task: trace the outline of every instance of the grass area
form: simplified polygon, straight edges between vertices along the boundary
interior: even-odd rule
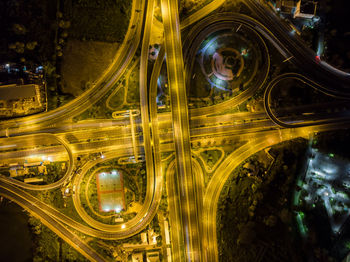
[[[124,94],[125,92],[124,87],[121,87],[113,96],[109,101],[109,106],[113,107],[111,108],[116,108],[121,107],[124,101]]]
[[[44,191],[29,191],[29,193],[41,201],[52,206],[54,208],[65,215],[82,224],[87,226],[88,225],[84,222],[76,211],[74,204],[71,197],[65,198],[63,198],[61,189],[54,189],[56,190]]]
[[[84,40],[90,40],[108,42],[120,42],[122,41],[127,30],[128,24],[130,16],[132,0],[126,0],[81,0],[77,1],[69,0],[64,0],[64,17],[71,22],[71,26],[69,30],[69,35],[75,39]]]
[[[76,97],[91,87],[93,83],[108,67],[111,64],[120,44],[94,41],[82,41],[71,39],[67,43],[64,49],[64,53],[61,72],[62,76],[62,90],[66,93],[68,93]]]
[[[130,75],[129,79],[128,88],[127,98],[127,102],[131,104],[131,105],[140,103],[140,99],[139,82],[139,66],[136,66],[135,68]]]
[[[32,261],[33,259],[32,255],[33,251],[32,239],[33,235],[28,225],[28,218],[29,218],[22,208],[13,202],[4,198],[0,204],[1,213],[0,211],[0,229],[1,233],[0,238],[0,256],[2,261]],[[19,249],[22,252],[18,252]]]
[[[307,109],[308,111],[303,110],[299,112],[294,109],[299,106],[305,106],[314,104],[318,104],[333,103],[332,106],[318,108],[317,113],[325,112],[325,113],[333,111],[337,112],[342,111],[349,111],[349,108],[347,100],[337,99],[333,97],[324,94],[316,90],[310,86],[306,84],[301,80],[291,79],[284,79],[277,83],[271,93],[271,107],[275,112],[277,116],[284,116],[289,115],[296,116],[300,116],[302,113],[315,112],[315,109]]]
[[[220,147],[224,150],[225,156],[227,156],[235,150],[244,144],[246,142],[242,142],[234,138],[229,137],[225,137],[220,140],[215,140],[216,144],[211,146],[219,147]],[[211,158],[211,162],[213,162],[209,165],[214,165],[218,158],[222,156],[218,155],[222,153],[218,150],[213,150],[209,148],[205,151],[200,153],[205,161],[210,160],[207,158]],[[214,172],[205,172],[206,168],[204,165],[209,163],[204,163],[200,160],[199,162],[202,168],[204,176],[204,183],[206,187],[211,178]],[[204,145],[199,141],[197,142],[191,143],[191,148],[198,153],[198,151],[196,151],[206,146],[210,146],[211,145]],[[171,160],[173,160],[172,157]]]
[[[55,84],[59,87],[59,92],[49,93],[49,98],[51,102],[51,109],[64,104],[70,101],[91,87],[98,78],[108,67],[113,60],[115,54],[127,31],[128,26],[131,14],[131,7],[132,1],[114,0],[101,1],[99,0],[92,1],[83,0],[79,1],[67,0],[63,0],[61,8],[62,14],[62,18],[59,22],[59,27],[62,27],[62,35],[68,37],[66,41],[61,35],[58,41],[62,58],[59,65],[58,71],[60,72],[56,83],[51,84],[53,91]]]
[[[112,114],[114,110],[110,110],[106,105],[106,101],[112,91],[113,87],[105,96],[96,103],[91,106],[92,107],[88,109],[81,114],[73,118],[74,121],[78,121],[90,119],[108,119],[112,118]]]
[[[220,261],[242,262],[249,261],[302,261],[296,248],[298,246],[297,237],[294,233],[291,212],[291,194],[294,187],[295,178],[303,162],[307,144],[305,140],[299,139],[283,143],[272,148],[269,153],[275,158],[272,168],[268,169],[268,156],[263,152],[254,155],[234,171],[231,177],[226,183],[220,197],[218,205],[217,228],[219,252]],[[251,171],[243,167],[247,163],[255,169],[253,174],[248,175]]]
[[[222,156],[222,152],[218,150],[206,150],[200,153],[200,154],[208,167],[212,168],[220,158]]]
[[[189,16],[197,11],[201,8],[213,1],[214,0],[199,0],[201,1],[193,0],[181,0],[179,1],[180,11],[180,18],[181,20]]]
[[[91,108],[88,109],[81,114],[73,118],[74,121],[77,121],[89,119],[107,119],[112,118],[112,113],[115,111],[110,109],[106,106],[106,102],[108,98],[117,87],[121,84],[125,84],[125,79],[122,79],[116,82],[113,87],[109,90],[105,96],[100,99],[97,103],[93,104]],[[127,106],[120,109],[120,110],[135,109],[139,109],[139,96],[138,75],[137,71],[137,77],[132,78],[130,77],[129,83],[129,87],[127,101],[128,103],[130,99],[131,104]],[[135,59],[130,63],[130,67],[134,63]],[[118,96],[119,101],[123,98]],[[130,98],[131,96],[136,97],[135,99]],[[111,101],[117,99],[117,98],[113,98]],[[121,94],[121,91],[116,93]]]
[[[197,62],[193,68],[191,83],[191,84],[189,88],[189,100],[191,100],[191,97],[198,98],[205,98],[209,96],[211,88],[211,86],[203,74],[201,68]]]

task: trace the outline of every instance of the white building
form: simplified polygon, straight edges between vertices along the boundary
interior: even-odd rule
[[[316,14],[317,6],[317,2],[313,1],[313,6],[307,10],[302,10],[303,8],[302,1],[300,0],[276,0],[276,10],[280,11],[282,13],[290,15],[294,18],[299,18],[312,19]]]

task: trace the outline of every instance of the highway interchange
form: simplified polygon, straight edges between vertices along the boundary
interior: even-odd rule
[[[177,0],[161,0],[163,24],[156,20],[153,12],[157,1],[134,0],[129,28],[124,41],[110,66],[91,89],[64,106],[45,113],[1,122],[0,138],[1,161],[17,161],[33,145],[22,143],[23,149],[11,152],[4,150],[21,140],[32,141],[36,137],[42,138],[33,141],[39,146],[51,139],[57,141],[52,145],[37,150],[57,154],[66,154],[69,162],[66,174],[57,182],[44,186],[30,185],[0,175],[0,194],[22,206],[91,261],[106,260],[74,234],[72,230],[101,239],[123,239],[134,235],[144,229],[156,214],[161,200],[163,187],[167,188],[169,207],[169,220],[171,228],[172,261],[218,261],[216,234],[216,209],[221,190],[232,171],[254,153],[281,142],[299,137],[307,137],[315,132],[319,132],[348,127],[350,119],[344,117],[315,120],[313,116],[301,116],[299,124],[288,123],[288,119],[278,119],[270,109],[270,93],[276,81],[286,78],[298,77],[323,93],[334,96],[350,97],[349,86],[350,76],[323,63],[316,63],[314,52],[304,47],[300,39],[289,34],[290,28],[280,22],[278,18],[255,0],[243,1],[260,19],[232,13],[210,14],[223,4],[224,0],[215,0],[180,22]],[[217,30],[244,25],[255,31],[262,40],[266,63],[260,74],[258,83],[247,89],[239,95],[223,102],[207,107],[188,109],[186,92],[187,80],[192,69],[197,46],[205,36]],[[51,206],[40,201],[24,190],[48,190],[59,188],[69,181],[79,190],[82,178],[94,165],[119,157],[127,158],[134,155],[143,155],[146,163],[147,189],[144,204],[135,217],[124,224],[108,225],[95,220],[87,214],[81,206],[79,194],[73,194],[73,202],[77,212],[86,224],[81,223],[61,213]],[[128,72],[139,46],[141,46],[140,65],[140,116],[136,116],[132,125],[128,116],[107,120],[88,120],[75,123],[66,120],[78,115],[102,98]],[[203,182],[203,170],[195,158],[195,148],[221,143],[222,139],[246,142],[231,153],[218,165],[206,188]],[[286,58],[293,56],[291,62],[303,71],[303,75],[287,74],[267,83],[267,76],[270,69],[269,50],[265,42],[270,42]],[[157,82],[165,55],[171,101],[171,112],[158,113],[156,100],[157,92]],[[264,101],[265,111],[221,114],[252,97],[257,90],[267,86]],[[148,52],[152,29],[164,29],[164,42],[148,80]],[[102,152],[104,157],[92,160],[77,169],[76,156]],[[165,167],[161,153],[174,153],[174,161]],[[186,39],[181,40],[181,31],[193,25]],[[138,131],[132,135],[133,128]],[[167,182],[163,184],[164,175]]]

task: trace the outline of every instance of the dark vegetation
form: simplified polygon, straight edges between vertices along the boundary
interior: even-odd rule
[[[203,159],[204,160],[206,165],[210,168],[214,167],[214,166],[221,157],[222,156],[222,152],[218,150],[206,150],[200,153]]]
[[[68,29],[72,23],[68,20],[64,20],[60,11],[62,6],[59,0],[54,1],[42,0],[17,0],[15,1],[5,0],[0,2],[0,63],[10,62],[30,68],[34,68],[39,65],[43,66],[48,88],[48,105],[49,109],[59,106],[71,97],[64,93],[60,87],[61,83],[60,78],[60,70],[62,53],[62,49],[68,37]]]
[[[70,37],[80,40],[90,40],[108,42],[122,42],[128,26],[131,7],[131,1],[119,0],[80,0],[76,1],[70,0],[63,0],[63,9],[64,17],[71,22],[71,27],[69,31]]]
[[[316,90],[312,87],[304,83],[300,80],[292,79],[285,79],[277,83],[271,93],[271,108],[277,116],[299,116],[305,113],[325,113],[323,114],[331,113],[335,113],[349,110],[349,104],[347,100],[338,99],[324,94]]]
[[[339,0],[335,1],[329,0],[324,1],[319,1],[322,3],[321,7],[325,15],[326,25],[325,34],[326,46],[327,48],[325,52],[325,60],[336,67],[343,70],[350,72],[350,18],[349,14],[350,6],[350,2],[346,0]]]
[[[290,142],[286,142],[274,147],[269,151],[270,157],[261,152],[253,156],[233,172],[232,176],[226,183],[219,200],[218,206],[217,229],[220,261],[240,262],[251,261],[302,261],[298,247],[297,236],[293,230],[291,203],[291,195],[296,177],[303,163],[307,144],[305,140],[299,139]],[[271,166],[265,161],[272,156],[274,160]]]
[[[317,134],[317,136],[315,136],[314,143],[315,145],[321,152],[332,153],[336,155],[341,158],[345,159],[350,160],[350,147],[348,146],[343,146],[345,145],[349,145],[350,139],[350,134],[349,129],[345,129],[343,130],[331,131]]]
[[[33,251],[32,238],[33,236],[28,225],[28,218],[27,214],[23,210],[23,209],[13,202],[11,203],[8,199],[3,199],[0,203],[0,229],[1,233],[0,238],[0,255],[1,261],[32,261],[33,257],[32,255]],[[22,252],[18,252],[19,249]]]
[[[0,46],[0,61],[5,62],[9,61],[17,63],[23,61],[22,57],[28,62],[38,63],[40,64],[46,61],[51,60],[52,56],[55,52],[54,40],[57,29],[56,16],[57,6],[56,1],[34,0],[18,0],[14,1],[4,0],[0,2]]]

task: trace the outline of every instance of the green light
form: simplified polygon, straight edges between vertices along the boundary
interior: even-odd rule
[[[348,250],[350,250],[350,242],[346,242],[345,245]]]
[[[241,53],[242,56],[246,57],[248,54],[248,50],[246,48],[242,48]]]
[[[305,237],[307,234],[307,229],[303,222],[304,214],[303,212],[298,212],[296,217],[299,228],[299,230],[302,236]]]

